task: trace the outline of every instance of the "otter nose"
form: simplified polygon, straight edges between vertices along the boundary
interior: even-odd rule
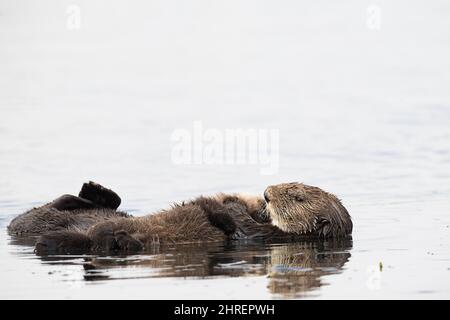
[[[269,195],[267,189],[264,191],[264,198],[267,204],[268,202],[269,204],[270,198],[269,200]]]

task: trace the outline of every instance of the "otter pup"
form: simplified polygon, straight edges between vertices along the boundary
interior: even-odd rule
[[[142,250],[156,244],[214,241],[260,238],[266,240],[279,238],[288,239],[340,238],[350,237],[352,230],[352,224],[350,216],[337,197],[318,188],[299,183],[288,183],[270,186],[264,191],[264,197],[220,194],[208,197],[199,197],[193,200],[174,205],[170,208],[156,213],[140,217],[134,217],[117,210],[121,202],[120,197],[113,191],[93,182],[84,183],[78,197],[66,194],[47,204],[24,213],[13,220],[8,227],[9,233],[17,235],[39,235],[36,245],[36,253],[60,252],[69,253],[91,251],[118,251],[133,252]]]

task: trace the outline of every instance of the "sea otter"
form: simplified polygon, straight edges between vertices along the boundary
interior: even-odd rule
[[[194,242],[219,241],[260,238],[266,240],[279,238],[292,239],[343,238],[350,237],[352,230],[352,222],[349,214],[337,197],[319,188],[299,183],[287,183],[271,186],[266,189],[263,197],[255,196],[220,194],[207,197],[202,196],[150,215],[134,217],[117,210],[121,202],[120,197],[113,191],[93,182],[84,183],[78,196],[64,195],[49,203],[37,208],[32,209],[15,218],[8,227],[9,233],[17,235],[38,235],[36,246],[36,253],[62,252],[69,253],[84,251],[113,251],[136,252],[154,245]]]

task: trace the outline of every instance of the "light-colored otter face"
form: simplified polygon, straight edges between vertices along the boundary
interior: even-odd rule
[[[352,230],[352,224],[350,216],[337,197],[316,187],[294,182],[270,186],[265,190],[264,195],[267,204],[266,209],[270,216],[274,225],[286,232],[298,234],[315,234],[322,237],[343,237],[351,234]]]

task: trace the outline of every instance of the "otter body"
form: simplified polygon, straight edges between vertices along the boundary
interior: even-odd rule
[[[191,201],[173,205],[170,209],[141,217],[134,217],[117,210],[121,201],[116,193],[93,182],[84,184],[78,196],[65,195],[43,206],[28,211],[14,219],[8,227],[9,233],[17,235],[37,235],[36,249],[37,253],[60,252],[70,253],[78,251],[139,251],[151,246],[175,243],[219,241],[260,238],[266,240],[278,238],[299,239],[348,237],[352,230],[350,216],[337,198],[317,188],[296,183],[273,186],[266,189],[264,197],[220,194],[209,197],[200,197]],[[306,203],[308,188],[313,188],[311,203]]]

